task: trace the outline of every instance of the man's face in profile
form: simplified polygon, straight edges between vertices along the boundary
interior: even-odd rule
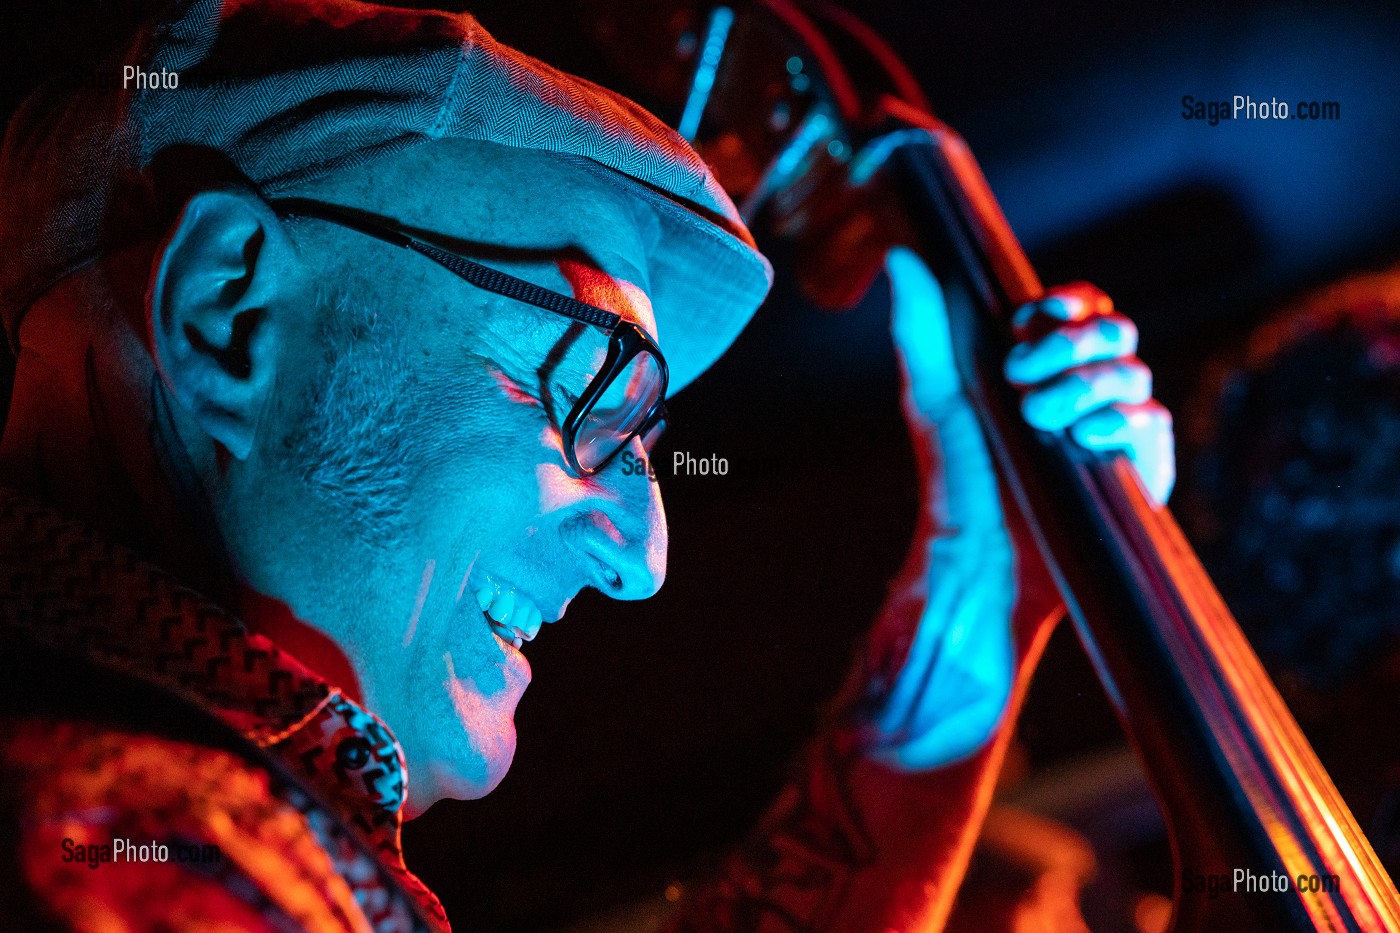
[[[667,532],[658,488],[643,475],[626,475],[614,466],[582,478],[567,467],[557,422],[600,365],[607,338],[593,327],[568,335],[569,319],[474,288],[423,257],[309,218],[296,224],[289,286],[269,311],[278,369],[251,452],[229,464],[211,498],[234,567],[257,601],[278,603],[339,646],[368,706],[396,732],[409,761],[412,813],[443,797],[479,797],[500,782],[514,752],[513,712],[531,676],[517,645],[562,616],[574,595],[589,585],[614,598],[646,598],[662,585]],[[660,341],[647,293],[646,228],[620,192],[546,154],[464,142],[436,142],[309,193],[320,200],[375,212],[489,265],[624,316]]]

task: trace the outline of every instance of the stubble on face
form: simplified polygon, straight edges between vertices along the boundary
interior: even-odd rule
[[[342,516],[352,533],[372,548],[387,548],[403,543],[408,534],[407,516],[411,490],[409,470],[415,432],[413,404],[421,394],[422,379],[410,364],[403,331],[391,316],[353,299],[338,286],[321,288],[316,309],[321,347],[318,370],[299,400],[277,449],[287,469],[334,514]]]

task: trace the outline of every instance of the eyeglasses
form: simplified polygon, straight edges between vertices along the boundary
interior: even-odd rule
[[[668,366],[658,346],[641,328],[617,314],[510,275],[413,236],[347,208],[299,198],[281,198],[267,202],[280,218],[308,217],[331,223],[424,255],[471,285],[569,318],[602,331],[609,338],[604,361],[582,392],[570,400],[571,408],[559,426],[566,461],[579,476],[597,474],[639,435],[647,448],[664,426]],[[553,415],[551,398],[545,400]]]

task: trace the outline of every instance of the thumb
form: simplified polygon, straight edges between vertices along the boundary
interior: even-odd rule
[[[961,397],[961,385],[952,350],[952,344],[942,290],[929,268],[917,254],[905,247],[895,247],[886,254],[885,267],[890,279],[892,296],[891,331],[916,406],[925,416],[932,416],[940,409]]]

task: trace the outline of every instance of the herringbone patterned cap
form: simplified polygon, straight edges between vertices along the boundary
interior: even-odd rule
[[[728,198],[703,162],[679,136],[633,102],[499,44],[470,15],[401,9],[345,0],[183,0],[94,70],[91,82],[45,85],[21,106],[10,123],[0,155],[0,308],[11,342],[17,346],[19,321],[36,298],[107,249],[159,231],[154,163],[212,149],[268,195],[392,151],[440,138],[473,139],[580,156],[613,170],[603,174],[652,203],[661,219],[663,236],[651,262],[652,296],[675,390],[703,372],[735,338],[767,292],[773,275]],[[178,88],[122,89],[122,65],[178,74]]]

